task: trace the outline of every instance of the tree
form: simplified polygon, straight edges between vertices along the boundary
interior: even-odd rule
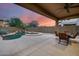
[[[38,22],[36,21],[32,21],[29,25],[32,27],[38,27]]]
[[[11,18],[9,22],[9,25],[13,27],[20,27],[18,28],[23,27],[23,25],[22,21],[18,18]]]

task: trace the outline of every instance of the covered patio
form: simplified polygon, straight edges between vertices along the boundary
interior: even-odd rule
[[[79,55],[79,43],[73,43],[70,45],[66,46],[59,44],[58,45],[58,40],[56,36],[54,35],[56,34],[52,34],[48,33],[50,34],[46,33],[41,33],[36,35],[30,34],[32,35],[26,35],[28,34],[21,36],[23,37],[13,40],[0,40],[0,55],[5,56],[64,56],[62,55],[66,56],[70,55],[70,56],[74,55],[77,56]],[[78,36],[74,39],[79,39],[79,36]]]
[[[3,40],[2,36],[0,36],[0,55],[3,56],[72,56],[76,55],[74,56],[79,56],[79,29],[78,31],[79,27],[79,26],[62,26],[64,27],[60,26],[59,25],[59,20],[71,20],[69,19],[79,18],[79,4],[77,3],[72,4],[74,3],[16,3],[14,4],[25,8],[26,9],[28,9],[42,15],[47,17],[56,21],[56,26],[54,27],[38,27],[25,30],[24,28],[24,31],[29,31],[29,33],[26,33],[18,38],[14,40]],[[69,38],[70,41],[71,39],[71,44],[67,45],[67,46],[60,44],[58,44],[59,40],[60,39],[58,33],[59,35],[60,31],[61,33],[63,32],[66,31],[71,35],[74,37],[75,36],[75,38]],[[16,35],[12,35],[11,38],[14,38],[12,37],[17,35],[17,34]],[[58,34],[56,35],[55,30]],[[33,32],[36,32],[34,35]],[[78,35],[75,35],[76,33]],[[18,31],[20,28],[17,30]]]

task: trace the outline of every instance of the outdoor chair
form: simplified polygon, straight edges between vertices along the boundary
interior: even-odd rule
[[[70,42],[69,38],[71,38],[65,33],[59,33],[58,37],[59,35],[59,42],[58,43],[60,44],[62,42],[66,44],[67,46]]]
[[[56,32],[55,30],[55,35],[58,36],[57,30]]]

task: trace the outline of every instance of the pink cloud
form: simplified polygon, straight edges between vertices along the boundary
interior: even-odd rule
[[[37,20],[39,24],[39,26],[55,26],[56,25],[55,20],[45,17],[40,15],[40,16],[37,17],[38,20]]]
[[[29,23],[33,20],[29,19],[29,17],[25,15],[21,15],[23,16],[20,16],[21,21],[23,21],[23,23]]]
[[[26,15],[22,15],[21,17],[20,15],[20,19],[24,22],[22,23],[29,23],[33,21],[34,20],[36,20],[38,22],[39,26],[55,26],[55,20],[53,20],[49,18],[45,17],[41,15],[35,15],[35,16],[31,18],[31,15],[30,17]]]

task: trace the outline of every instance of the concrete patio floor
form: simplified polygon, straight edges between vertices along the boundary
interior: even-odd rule
[[[59,44],[58,45],[58,40],[57,40],[55,35],[53,34],[43,33],[39,35],[26,35],[28,34],[25,35],[20,38],[12,40],[0,40],[0,55],[3,56],[56,56],[69,55],[70,56],[75,55],[79,56],[79,43],[73,43],[70,45],[66,46]]]

